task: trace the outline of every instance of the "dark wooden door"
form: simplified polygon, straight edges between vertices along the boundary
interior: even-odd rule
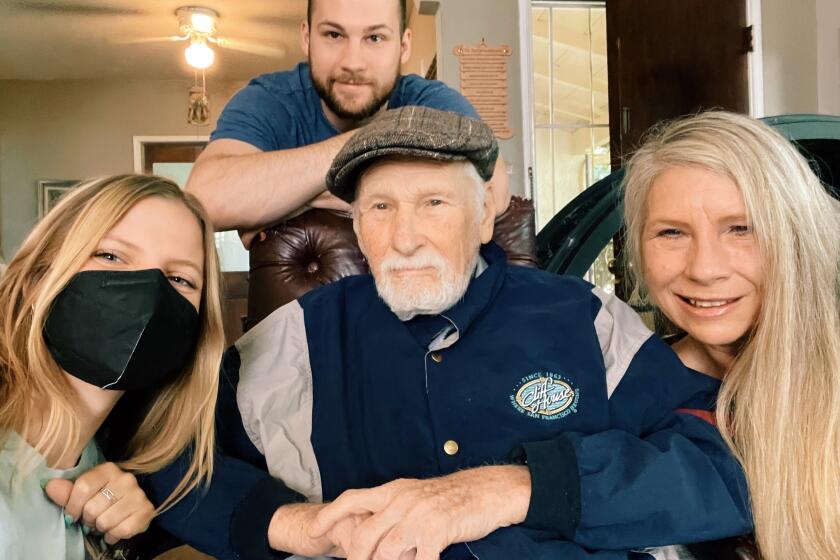
[[[611,153],[614,170],[621,166],[621,161],[630,154],[646,130],[659,121],[710,108],[721,108],[746,113],[749,109],[747,53],[751,48],[751,30],[746,29],[746,0],[606,0]]]
[[[645,132],[658,122],[706,109],[718,108],[747,113],[749,109],[748,68],[747,56],[751,48],[751,29],[746,28],[746,0],[606,0],[606,10],[611,162],[613,170],[620,168],[638,145]],[[624,282],[623,228],[613,240],[615,258],[610,268],[616,278],[616,294],[625,300],[633,289]]]

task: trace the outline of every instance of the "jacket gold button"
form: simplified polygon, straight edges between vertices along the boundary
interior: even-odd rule
[[[437,363],[441,363],[443,359],[443,356],[438,352],[434,352],[431,354],[431,358]]]
[[[447,440],[443,446],[444,452],[448,455],[454,455],[459,451],[459,446],[457,442],[453,440]]]

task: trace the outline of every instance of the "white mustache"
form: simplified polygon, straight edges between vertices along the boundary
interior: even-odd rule
[[[440,255],[428,254],[409,257],[395,256],[383,261],[380,268],[385,273],[395,271],[410,269],[431,268],[440,271],[446,268],[446,263]]]

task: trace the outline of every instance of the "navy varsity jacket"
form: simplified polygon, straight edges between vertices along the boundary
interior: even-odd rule
[[[443,560],[528,558],[607,559],[647,558],[644,547],[710,540],[749,532],[751,525],[745,478],[714,426],[705,419],[714,406],[718,381],[684,367],[670,349],[649,331],[628,305],[580,280],[507,264],[502,249],[490,244],[481,250],[488,267],[473,279],[463,299],[446,313],[400,322],[381,300],[370,275],[350,277],[312,292],[278,310],[242,337],[226,356],[219,402],[219,439],[222,450],[209,491],[196,491],[158,518],[163,527],[191,545],[221,558],[271,558],[266,533],[273,511],[285,502],[332,500],[346,489],[372,487],[395,479],[433,477],[476,466],[515,461],[527,463],[532,479],[532,502],[524,524],[501,529],[479,541],[448,547]],[[160,504],[183,475],[186,458],[143,481],[152,501]]]

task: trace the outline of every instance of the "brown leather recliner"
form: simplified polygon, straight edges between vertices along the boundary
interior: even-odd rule
[[[253,242],[250,252],[250,270],[248,294],[248,313],[245,325],[246,330],[257,323],[277,308],[299,297],[314,288],[350,275],[368,273],[368,266],[358,247],[350,216],[346,213],[314,209],[264,231]],[[510,263],[536,267],[534,206],[530,199],[512,197],[509,208],[495,220],[494,240],[506,251]]]

